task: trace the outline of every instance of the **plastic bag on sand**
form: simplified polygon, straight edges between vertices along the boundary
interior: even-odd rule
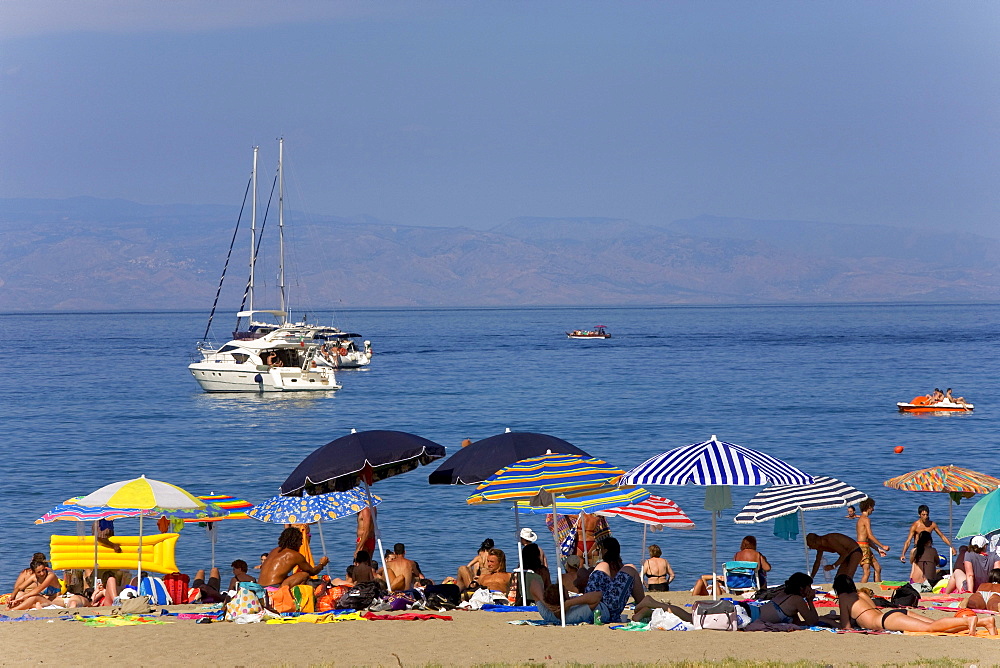
[[[678,616],[667,610],[659,609],[653,609],[652,616],[649,625],[649,629],[654,629],[672,631],[684,631],[693,630],[694,626],[681,620]]]
[[[493,597],[491,592],[487,589],[479,589],[471,596],[469,600],[462,603],[459,608],[471,610],[479,610],[484,605],[493,603]]]

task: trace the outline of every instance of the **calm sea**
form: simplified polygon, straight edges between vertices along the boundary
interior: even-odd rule
[[[894,547],[883,577],[901,580],[908,572],[898,561],[898,551],[919,503],[931,505],[933,517],[947,527],[948,497],[885,489],[884,479],[916,468],[953,463],[1000,475],[997,439],[999,305],[881,305],[875,306],[711,307],[556,309],[411,309],[339,311],[334,323],[371,339],[377,356],[369,369],[340,372],[341,392],[304,395],[207,395],[185,370],[206,321],[202,313],[150,313],[1,315],[0,329],[8,343],[1,394],[4,432],[0,447],[8,474],[0,492],[3,545],[0,554],[0,589],[6,589],[34,551],[47,552],[50,533],[76,534],[76,522],[34,525],[33,521],[58,502],[140,474],[175,483],[197,494],[226,493],[258,501],[277,493],[280,483],[308,453],[351,429],[395,429],[416,433],[456,450],[463,438],[480,439],[509,429],[553,433],[625,469],[667,449],[707,439],[710,435],[771,453],[810,473],[836,476],[871,494],[879,502],[872,522],[878,538]],[[430,577],[443,578],[472,557],[481,539],[492,537],[499,547],[514,551],[512,513],[501,507],[466,507],[467,488],[428,486],[430,466],[377,484],[373,490],[384,498],[378,517],[386,544],[401,541]],[[652,533],[685,586],[709,568],[710,514],[703,509],[703,488],[673,487],[653,490],[677,501],[697,524],[695,531]],[[803,567],[803,544],[775,539],[772,524],[737,526],[731,518],[758,488],[733,488],[735,506],[719,522],[720,562],[737,549],[741,535],[754,533],[775,569],[772,583]],[[251,563],[273,546],[281,527],[246,520],[221,523],[215,561],[222,566],[239,557]],[[894,404],[936,387],[952,387],[978,406],[975,414],[921,417],[897,413]],[[205,530],[193,524],[183,531],[176,557],[185,572],[210,566],[210,545]],[[340,574],[353,552],[355,523],[349,519],[323,526],[333,571]],[[853,532],[841,509],[807,514],[808,530]],[[629,560],[640,558],[641,526],[617,519],[612,524]],[[594,342],[566,340],[564,330],[606,324],[615,339]],[[137,534],[137,520],[116,522],[118,534]],[[956,531],[970,504],[964,502],[955,512]],[[216,328],[220,339],[231,326],[230,318]],[[525,522],[539,531],[542,521]]]

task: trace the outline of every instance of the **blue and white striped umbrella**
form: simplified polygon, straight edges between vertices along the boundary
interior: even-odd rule
[[[749,524],[763,522],[798,512],[804,544],[805,559],[807,572],[809,568],[808,546],[806,540],[805,518],[802,511],[838,508],[864,500],[868,495],[846,483],[831,477],[817,476],[811,485],[777,485],[766,488],[753,497],[734,519],[737,524]]]
[[[735,518],[735,522],[741,524],[760,523],[800,511],[839,508],[862,501],[869,496],[844,482],[827,476],[817,476],[811,485],[777,485],[766,488],[753,497]]]
[[[713,434],[708,441],[676,448],[656,456],[634,468],[620,478],[618,485],[698,485],[711,487],[735,485],[740,486],[761,486],[769,483],[781,485],[808,485],[814,482],[813,478],[794,467],[767,454],[736,444],[720,441]],[[712,513],[712,548],[711,552],[713,583],[716,579],[716,559],[717,545],[716,534],[717,512]],[[731,504],[726,495],[726,500],[728,508]]]
[[[620,480],[619,485],[720,485],[761,486],[769,483],[780,485],[805,485],[813,483],[813,478],[794,467],[767,454],[736,444],[720,441],[713,434],[710,440],[673,449],[652,458],[629,471]]]

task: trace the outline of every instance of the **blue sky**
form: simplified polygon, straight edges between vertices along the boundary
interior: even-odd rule
[[[961,229],[996,236],[1000,207],[1000,77],[995,36],[1000,33],[1000,4],[989,2],[392,2],[258,2],[247,0],[136,2],[117,0],[5,0],[0,28],[0,197],[118,197],[146,203],[240,204],[254,144],[260,144],[265,176],[273,170],[278,135],[286,136],[288,201],[293,208],[345,216],[364,214],[404,224],[491,227],[518,216],[606,216],[653,224],[703,214],[739,217]]]

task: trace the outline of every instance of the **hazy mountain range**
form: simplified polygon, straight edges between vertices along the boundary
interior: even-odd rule
[[[625,220],[520,218],[486,231],[451,227],[414,227],[375,220],[286,213],[287,281],[296,304],[314,309],[351,306],[606,305],[996,300],[1000,298],[1000,240],[951,231],[918,231],[887,227],[701,217],[646,226]],[[0,311],[206,309],[211,305],[240,209],[223,206],[144,205],[126,201],[75,198],[63,200],[0,199]],[[246,211],[231,260],[221,303],[227,309],[238,305],[248,276],[249,215]],[[263,290],[275,287],[276,217],[273,209],[266,222],[257,281]]]

